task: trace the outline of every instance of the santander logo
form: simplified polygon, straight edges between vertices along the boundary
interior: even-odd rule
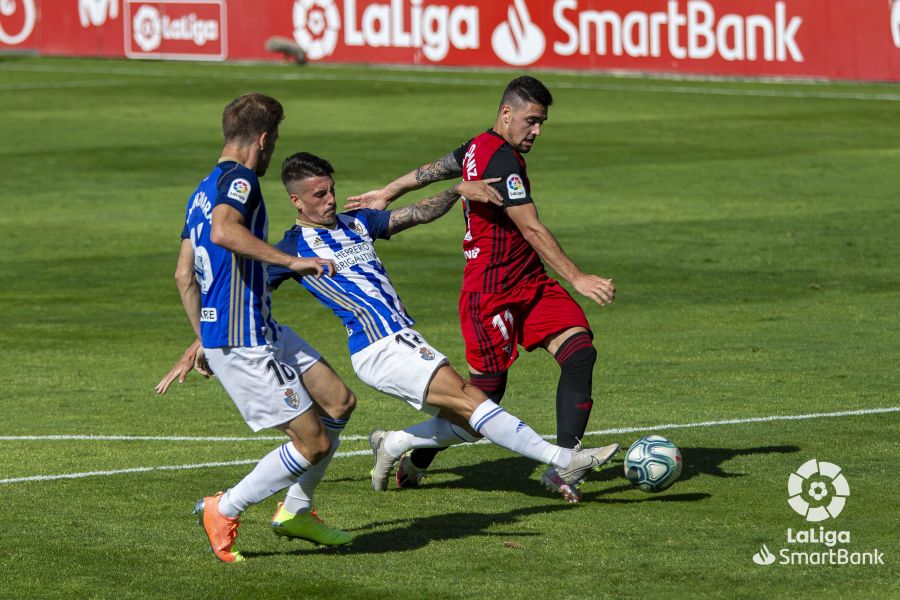
[[[525,0],[514,0],[514,4],[508,7],[507,20],[501,23],[493,32],[491,40],[493,49],[498,58],[513,66],[523,66],[531,64],[538,60],[543,54],[546,46],[545,37],[542,31],[531,19]]]

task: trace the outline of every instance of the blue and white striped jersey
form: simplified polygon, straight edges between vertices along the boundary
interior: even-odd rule
[[[296,225],[285,233],[284,239],[275,246],[284,252],[302,257],[332,259],[335,265],[334,277],[300,277],[291,270],[273,265],[268,267],[270,285],[273,289],[289,278],[298,279],[304,287],[341,319],[347,330],[349,350],[352,355],[380,339],[411,325],[415,322],[407,313],[374,248],[374,239],[388,239],[389,211],[364,209],[337,214],[337,227],[333,229]]]
[[[191,239],[195,257],[195,273],[201,289],[201,339],[204,347],[249,347],[262,345],[274,340],[276,334],[275,323],[271,316],[270,296],[266,279],[265,265],[257,261],[241,257],[213,243],[210,238],[212,211],[216,205],[225,204],[237,210],[243,215],[246,226],[258,238],[266,241],[268,224],[266,210],[256,173],[235,161],[222,161],[202,181],[187,203],[185,223],[181,239]]]

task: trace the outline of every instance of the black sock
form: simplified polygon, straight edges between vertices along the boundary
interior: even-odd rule
[[[565,448],[573,448],[584,435],[590,415],[592,406],[591,392],[592,386],[592,373],[597,354],[592,344],[590,334],[583,332],[574,335],[564,342],[556,352],[555,357],[561,368],[556,400],[557,412],[557,437],[556,444]]]
[[[471,383],[480,389],[491,400],[499,404],[505,392],[507,380],[507,371],[496,373],[470,374],[470,379]],[[426,469],[430,466],[437,454],[446,448],[421,448],[412,451],[410,457],[411,461],[416,468]]]

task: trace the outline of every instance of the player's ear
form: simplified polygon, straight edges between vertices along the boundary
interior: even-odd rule
[[[257,145],[260,151],[264,150],[269,137],[269,132],[263,132],[258,135],[257,141]]]

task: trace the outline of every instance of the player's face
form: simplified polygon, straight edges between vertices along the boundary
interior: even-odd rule
[[[263,176],[266,172],[274,152],[279,133],[277,128],[270,134],[266,135],[264,140],[262,140],[262,146],[256,168],[256,172],[259,177]]]
[[[329,176],[315,176],[293,183],[291,187],[291,198],[294,205],[300,212],[303,220],[317,226],[330,227],[336,225],[336,211],[337,205],[335,197],[335,187],[334,180]]]
[[[518,105],[504,106],[501,115],[501,120],[505,129],[504,139],[521,153],[526,153],[530,151],[536,139],[541,133],[543,123],[548,119],[548,108],[538,104],[529,102]]]

